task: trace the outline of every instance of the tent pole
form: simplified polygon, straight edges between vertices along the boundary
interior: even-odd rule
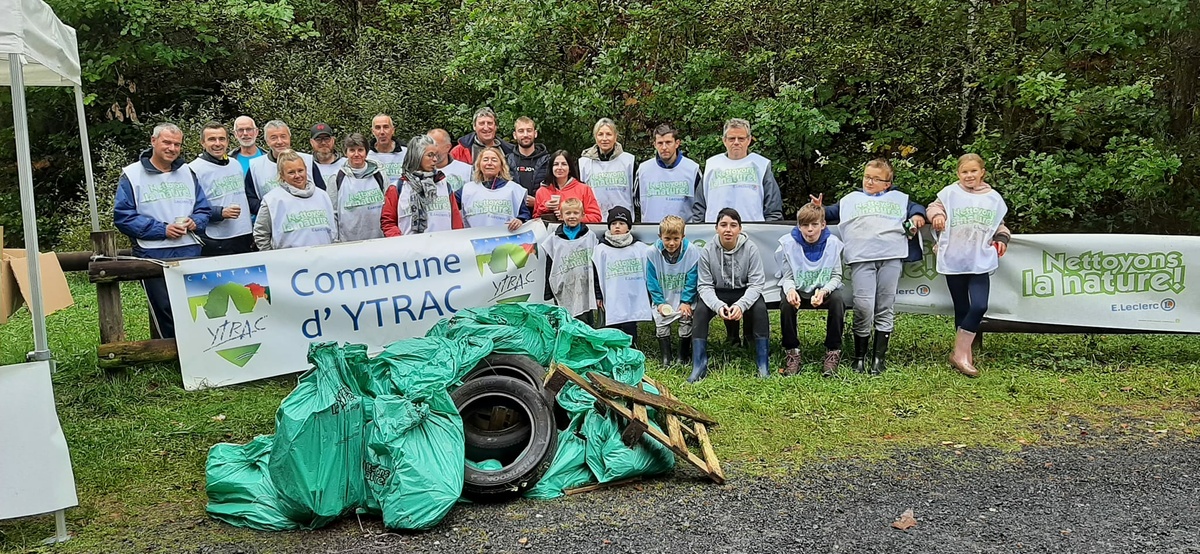
[[[51,360],[48,343],[41,283],[41,273],[33,186],[31,172],[32,165],[29,143],[29,136],[26,117],[27,111],[22,69],[23,55],[9,54],[9,60],[11,79],[11,90],[22,215],[31,290],[30,305],[33,326],[35,349],[27,357],[32,361]]]
[[[100,232],[96,194],[88,131],[85,116],[83,96],[81,86],[75,85],[74,90],[76,100],[78,121],[80,131],[81,143],[92,227],[92,232]]]

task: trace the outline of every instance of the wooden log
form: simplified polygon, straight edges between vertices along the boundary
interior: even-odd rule
[[[100,345],[98,349],[98,365],[105,369],[113,369],[131,365],[151,363],[167,363],[178,359],[178,352],[175,340],[171,339],[154,339],[154,340],[131,342],[120,342]]]
[[[64,272],[84,272],[88,271],[90,263],[95,253],[90,251],[79,251],[75,252],[57,252],[55,253],[61,267]],[[133,252],[129,249],[125,249],[117,251],[117,256],[131,256]]]
[[[637,404],[652,406],[664,412],[677,414],[693,420],[709,424],[716,424],[715,419],[692,407],[677,400],[649,393],[639,388],[632,387],[596,373],[589,373],[588,377],[597,389],[609,396],[628,399]]]
[[[98,314],[101,345],[112,343],[124,342],[126,338],[119,282],[97,284]],[[108,256],[116,256],[116,231],[100,231],[91,233],[91,239],[94,251],[97,255]]]
[[[158,262],[143,260],[108,260],[91,262],[88,267],[89,279],[92,283],[109,283],[127,281],[139,281],[143,279],[159,278],[163,277],[163,266]]]
[[[686,448],[686,442],[682,433],[682,427],[678,417],[675,414],[667,413],[665,417],[668,435],[672,443],[681,447]],[[670,391],[663,386],[649,378],[644,378],[644,381],[648,383],[659,391],[664,398],[674,400],[676,399]]]

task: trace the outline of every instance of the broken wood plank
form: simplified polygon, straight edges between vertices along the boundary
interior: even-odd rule
[[[631,478],[604,483],[598,483],[564,490],[564,494],[568,496],[578,494],[584,493],[607,488],[614,487],[641,481],[641,477],[633,477]]]
[[[702,471],[713,481],[718,484],[725,484],[725,478],[723,474],[710,472],[708,463],[703,459],[689,451],[684,445],[677,445],[672,443],[670,438],[655,426],[649,426],[645,432],[655,440],[666,446],[678,456]],[[610,409],[627,420],[634,420],[633,412],[621,403],[603,396],[584,378],[562,364],[555,363],[551,365],[553,371],[562,375],[572,382],[578,385]]]
[[[700,411],[673,398],[669,399],[663,396],[649,393],[639,388],[632,387],[596,373],[591,373],[587,377],[600,391],[611,397],[618,397],[631,400],[636,403],[652,406],[661,411],[669,413],[674,413],[705,424],[717,424],[716,420]]]
[[[665,417],[667,427],[668,435],[673,443],[686,448],[686,442],[683,436],[679,419],[675,414],[667,413]],[[663,397],[669,399],[676,399],[666,388],[662,387],[651,381],[646,381],[659,390]]]
[[[706,427],[698,421],[695,425],[695,429],[707,468],[710,475],[714,474],[719,475],[724,479],[724,475],[708,435]]]
[[[647,411],[645,405],[634,403],[632,409],[633,418],[624,429],[621,435],[621,439],[625,446],[631,448],[636,446],[649,426]]]

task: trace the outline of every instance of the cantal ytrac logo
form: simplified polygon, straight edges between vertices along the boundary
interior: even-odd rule
[[[252,266],[184,275],[189,310],[193,321],[198,321],[201,313],[207,321],[212,340],[207,350],[213,350],[224,359],[243,368],[259,350],[261,343],[245,343],[263,330],[262,321],[266,316],[254,317],[254,313],[261,303],[270,305],[270,289],[265,265]]]

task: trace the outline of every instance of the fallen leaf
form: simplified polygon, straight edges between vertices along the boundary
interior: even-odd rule
[[[960,444],[954,444],[953,447],[957,449],[964,448],[968,445],[964,444]]]
[[[893,528],[905,531],[917,525],[917,521],[914,516],[913,509],[909,508],[894,521],[890,524]]]
[[[953,441],[942,441],[941,444],[943,446],[949,446],[954,444]]]
[[[210,418],[210,419],[215,422],[220,422],[225,420],[227,415],[223,414],[219,414],[217,415]]]
[[[528,544],[530,540],[526,537],[521,537],[523,538],[518,539],[517,543],[523,546]]]
[[[1122,387],[1121,386],[1120,391],[1125,392],[1129,392],[1133,390],[1133,387]]]
[[[606,546],[611,545],[612,543],[612,541],[607,539],[604,539],[602,544]]]
[[[1064,384],[1068,382],[1068,379],[1066,378],[1060,378],[1059,381],[1060,383],[1064,383]]]

